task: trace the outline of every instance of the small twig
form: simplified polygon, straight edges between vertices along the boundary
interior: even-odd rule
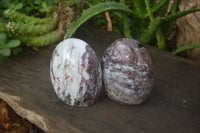
[[[105,15],[107,22],[107,31],[112,31],[112,24],[110,16],[108,10],[107,12],[106,10]]]
[[[165,15],[166,16],[170,13],[172,6],[174,2],[174,0],[170,0],[167,11]]]

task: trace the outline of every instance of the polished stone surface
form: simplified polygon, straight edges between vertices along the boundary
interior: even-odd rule
[[[67,104],[74,106],[86,106],[93,105],[97,100],[100,94],[100,93],[102,86],[102,75],[101,68],[98,57],[97,56],[95,52],[85,41],[75,38],[70,38],[72,39],[67,39],[60,42],[54,50],[52,54],[50,65],[50,71],[51,81],[55,91],[58,97]]]
[[[146,50],[141,43],[136,40],[127,38],[122,38],[124,39],[119,39],[115,41],[105,50],[102,61],[103,80],[105,85],[105,90],[108,96],[115,101],[122,104],[126,104],[131,105],[136,104],[140,104],[147,100],[150,94],[152,85],[153,83],[153,66],[151,58],[149,54]]]

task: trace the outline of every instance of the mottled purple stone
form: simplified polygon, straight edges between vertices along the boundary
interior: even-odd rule
[[[105,90],[108,96],[113,100],[119,103],[128,105],[139,104],[145,101],[149,96],[151,91],[151,87],[153,82],[153,66],[151,58],[149,54],[145,49],[142,44],[138,41],[133,39],[132,39],[125,38],[114,41],[105,51],[102,59],[103,79],[105,86]]]
[[[92,48],[85,42],[79,39],[73,38],[60,42],[53,52],[50,64],[50,72],[52,84],[56,93],[59,98],[67,104],[74,106],[84,106],[93,105],[97,100],[100,94],[101,89],[102,85],[102,74],[100,64],[97,56]]]

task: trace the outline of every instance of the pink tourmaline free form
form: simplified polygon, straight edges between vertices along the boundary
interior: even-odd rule
[[[118,103],[130,105],[135,104],[139,104],[143,102],[148,98],[150,94],[153,81],[153,66],[151,58],[149,54],[143,46],[139,41],[132,39],[124,38],[115,41],[105,50],[102,61],[103,79],[105,86],[105,90],[108,96],[113,100],[118,102]]]
[[[55,91],[58,97],[67,104],[69,105],[76,106],[86,106],[93,105],[97,100],[100,94],[101,89],[102,85],[102,75],[101,68],[98,57],[97,56],[92,48],[84,41],[79,39],[73,38],[69,39],[67,39],[59,43],[53,52],[50,64],[50,75],[52,84]]]

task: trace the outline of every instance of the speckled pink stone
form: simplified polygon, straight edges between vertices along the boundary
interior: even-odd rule
[[[113,100],[118,102],[118,103],[130,105],[135,104],[139,104],[143,102],[148,98],[150,94],[153,81],[153,67],[151,58],[149,54],[145,49],[141,43],[136,40],[132,39],[124,38],[123,39],[117,40],[108,47],[105,51],[102,60],[103,76],[103,80],[105,85],[105,89],[108,96]]]
[[[51,81],[54,89],[58,97],[67,104],[69,105],[76,106],[84,106],[93,105],[97,100],[100,94],[102,83],[102,74],[100,64],[97,56],[92,48],[84,41],[79,39],[73,38],[60,42],[54,50],[52,56],[50,64],[50,71]]]

